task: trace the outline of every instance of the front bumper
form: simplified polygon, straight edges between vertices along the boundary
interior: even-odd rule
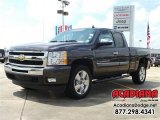
[[[5,71],[8,73],[14,74],[27,75],[43,75],[43,72],[44,68],[43,67],[41,68],[36,68],[32,67],[34,68],[30,67],[22,67],[8,64],[6,64],[5,67]]]
[[[0,60],[4,60],[5,58],[4,57],[0,57]]]
[[[5,66],[5,71],[8,78],[12,80],[13,83],[21,86],[24,87],[36,89],[51,88],[55,87],[53,86],[66,85],[68,83],[70,72],[71,67],[69,66],[48,66],[43,68],[29,67],[23,67],[12,65],[8,63]],[[49,77],[50,78],[52,78],[56,80],[57,81],[52,82],[48,82]]]

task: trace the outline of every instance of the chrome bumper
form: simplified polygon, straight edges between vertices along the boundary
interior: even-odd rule
[[[43,68],[37,68],[25,67],[21,67],[15,66],[8,64],[6,64],[4,68],[5,70],[5,72],[17,74],[26,75],[43,75]]]
[[[0,57],[0,60],[4,60],[4,57]]]

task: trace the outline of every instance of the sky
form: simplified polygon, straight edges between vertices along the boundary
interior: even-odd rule
[[[62,25],[62,15],[57,14],[57,10],[62,6],[58,0],[0,0],[0,48],[4,47],[8,48],[12,46],[29,43],[42,42],[47,42],[51,40],[55,35],[55,25]],[[135,7],[135,11],[134,34],[134,47],[146,47],[147,37],[147,24],[149,20],[151,39],[150,48],[160,49],[160,0],[67,0],[71,3],[64,9],[69,12],[69,16],[65,16],[65,25],[72,25],[73,28],[83,28],[90,27],[93,25],[96,27],[113,28],[113,6],[134,5]],[[129,40],[129,33],[125,31],[125,35],[128,43]]]

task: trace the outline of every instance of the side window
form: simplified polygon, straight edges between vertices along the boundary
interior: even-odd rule
[[[99,42],[112,42],[112,45],[109,45],[109,47],[114,47],[114,43],[112,33],[106,30],[105,30],[101,32],[98,38]]]
[[[118,33],[114,33],[115,43],[118,48],[122,48],[125,47],[125,46],[123,38],[121,34],[117,32]]]

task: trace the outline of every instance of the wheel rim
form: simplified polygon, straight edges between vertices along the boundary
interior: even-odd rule
[[[141,67],[139,73],[140,81],[143,82],[145,80],[146,72],[144,67]]]
[[[89,76],[87,72],[83,70],[82,70],[78,72],[75,77],[74,84],[75,91],[80,95],[82,95],[86,93],[89,87],[89,83],[90,79],[89,81]]]

